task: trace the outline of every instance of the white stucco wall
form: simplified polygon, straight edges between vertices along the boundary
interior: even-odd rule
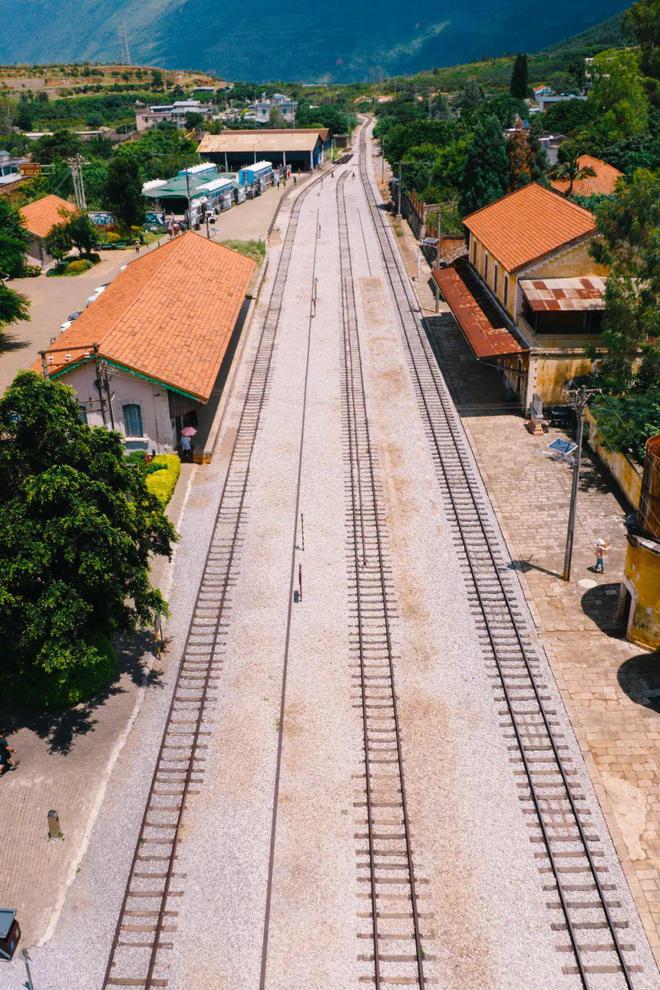
[[[159,453],[170,452],[173,448],[173,427],[170,415],[167,389],[108,366],[111,400],[115,429],[126,436],[122,406],[130,404],[140,405],[143,428],[143,437],[148,443],[148,447]],[[104,424],[96,384],[95,362],[90,362],[61,377],[60,381],[74,388],[81,404],[86,408],[88,425],[107,425],[109,429],[111,424],[108,410],[107,395],[104,389],[106,420]]]

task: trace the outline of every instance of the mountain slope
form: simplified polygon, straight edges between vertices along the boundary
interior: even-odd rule
[[[174,68],[192,68],[213,71],[223,78],[261,80],[272,79],[349,81],[420,70],[435,65],[450,64],[508,51],[536,50],[591,26],[595,20],[594,5],[583,0],[556,0],[550,7],[529,4],[527,0],[444,0],[418,0],[407,6],[396,0],[337,0],[331,4],[312,0],[252,0],[251,5],[236,5],[216,0],[57,0],[20,0],[0,0],[0,62],[40,62],[86,59],[108,61],[121,58],[120,31],[126,26],[132,60]],[[600,19],[625,8],[625,0],[603,0],[596,14]]]

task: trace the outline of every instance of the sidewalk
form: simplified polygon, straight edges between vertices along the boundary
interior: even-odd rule
[[[21,767],[0,779],[0,850],[0,906],[15,908],[22,931],[22,946],[27,947],[48,937],[54,926],[69,885],[76,873],[118,756],[140,710],[146,690],[159,687],[158,664],[153,655],[151,637],[145,634],[119,648],[119,675],[99,697],[66,713],[23,718],[0,708],[0,729],[9,735]],[[179,521],[196,466],[185,464],[167,513],[176,526]],[[168,598],[173,563],[161,558],[155,559],[151,578]],[[47,814],[52,808],[58,812],[63,839],[48,840]]]
[[[628,508],[622,504],[587,450],[581,474],[571,582],[561,580],[571,478],[570,466],[548,454],[547,445],[560,432],[555,430],[542,437],[532,437],[524,428],[524,420],[503,406],[498,371],[476,363],[451,315],[429,319],[439,349],[441,366],[460,412],[548,656],[656,958],[660,960],[660,657],[624,640],[615,619],[626,546],[624,520]],[[611,547],[604,575],[594,574],[594,541],[601,536]]]

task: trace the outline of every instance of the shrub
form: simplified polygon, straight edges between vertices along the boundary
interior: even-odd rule
[[[152,465],[154,469],[147,476],[146,483],[148,491],[157,497],[163,506],[167,505],[172,495],[180,473],[180,460],[177,454],[164,454],[155,456]]]
[[[606,396],[600,397],[594,402],[592,411],[597,422],[598,433],[608,449],[629,454],[639,462],[643,463],[646,443],[649,438],[660,433],[660,385],[641,393],[632,392],[624,397]]]
[[[66,266],[65,273],[68,275],[76,275],[88,270],[92,267],[92,262],[86,259],[78,259],[71,262]]]
[[[109,231],[102,236],[102,238],[104,243],[115,243],[121,239],[119,234],[113,231]]]

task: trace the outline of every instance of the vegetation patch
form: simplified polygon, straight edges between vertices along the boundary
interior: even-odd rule
[[[167,505],[173,493],[180,474],[181,462],[177,454],[162,454],[156,456],[148,467],[153,469],[147,474],[146,481],[147,490],[157,498],[163,507]]]
[[[262,263],[265,256],[266,246],[264,241],[258,240],[244,240],[231,239],[220,242],[222,245],[253,260],[258,266]]]

